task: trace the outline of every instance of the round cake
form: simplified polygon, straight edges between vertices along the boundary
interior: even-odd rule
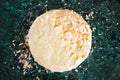
[[[36,20],[35,20],[30,28],[27,37],[28,35],[28,44],[33,57],[36,62],[47,69],[52,71],[53,72],[61,72],[68,71],[74,69],[82,63],[89,55],[90,50],[91,46],[92,34],[90,27],[84,19],[78,14],[72,10],[64,9],[56,9],[54,10],[50,10],[36,18]]]

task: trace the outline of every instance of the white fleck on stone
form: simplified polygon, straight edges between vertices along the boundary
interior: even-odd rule
[[[5,65],[7,62],[4,62]]]
[[[119,25],[119,23],[115,24],[118,25]]]
[[[16,41],[14,40],[11,42],[14,43]]]
[[[12,68],[13,69],[15,69],[14,65]]]
[[[87,70],[87,68],[84,69]]]
[[[95,31],[96,29],[96,27],[93,27],[92,31]]]
[[[81,4],[79,1],[78,4]]]
[[[38,70],[38,72],[41,72],[41,70]]]
[[[78,72],[78,69],[75,69],[75,72]]]
[[[46,73],[48,73],[49,72],[46,68]]]
[[[69,76],[65,75],[66,78],[69,78],[67,77]]]
[[[92,19],[94,19],[94,16],[92,16]]]
[[[23,71],[23,75],[27,74],[26,73],[26,71]]]
[[[94,12],[97,14],[99,12]]]
[[[36,80],[40,80],[40,79],[37,75]]]
[[[12,43],[13,46],[15,46],[15,43]]]
[[[100,48],[100,50],[104,48],[100,47],[99,50]]]
[[[117,49],[119,47],[114,47]]]
[[[17,56],[17,54],[14,55]]]
[[[78,67],[81,68],[81,66]]]
[[[66,6],[68,4],[66,3],[63,5]]]
[[[93,16],[94,12],[93,11],[89,13],[89,17],[92,16]]]
[[[61,1],[64,2],[64,0]]]
[[[103,59],[104,57],[105,56],[100,57]]]
[[[106,19],[107,22],[109,19]]]
[[[48,3],[48,0],[46,0],[45,3]]]
[[[17,66],[18,69],[20,69],[20,66]]]
[[[37,4],[40,6],[41,6],[41,4]]]
[[[47,4],[43,6],[45,7],[49,6],[47,5]]]
[[[90,19],[88,15],[86,15],[85,19],[88,20]]]
[[[20,43],[19,46],[23,45],[23,43]]]
[[[102,35],[100,32],[98,35]]]
[[[98,78],[95,77],[94,79],[96,80]]]
[[[19,50],[17,51],[16,52],[16,53],[20,53],[22,51]]]
[[[8,47],[11,48],[11,46]]]

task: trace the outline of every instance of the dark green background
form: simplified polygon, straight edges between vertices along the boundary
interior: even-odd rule
[[[37,80],[38,76],[41,80],[120,80],[120,2],[117,0],[64,0],[66,1],[58,0],[7,0],[0,0],[0,80]],[[67,9],[71,9],[82,15],[85,20],[85,16],[94,11],[94,15],[93,13],[94,18],[90,17],[90,20],[86,20],[90,25],[92,30],[95,30],[93,31],[92,40],[92,48],[90,54],[90,56],[77,68],[78,72],[74,70],[62,73],[51,73],[50,71],[46,72],[46,70],[35,62],[31,60],[31,64],[33,64],[33,68],[31,69],[26,69],[27,74],[23,75],[23,65],[17,61],[20,54],[16,56],[15,57],[14,52],[15,50],[19,50],[22,48],[21,47],[17,45],[24,41],[24,36],[26,35],[29,28],[32,23],[35,19],[35,18],[48,10],[54,9],[58,9],[60,8]],[[12,42],[14,39],[15,41],[15,47]],[[80,2],[80,4],[77,3]],[[38,71],[41,70],[41,72]]]

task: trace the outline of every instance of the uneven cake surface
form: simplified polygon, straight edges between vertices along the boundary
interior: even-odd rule
[[[90,50],[91,46],[91,42],[92,38],[91,39],[92,34],[91,30],[89,26],[84,19],[80,15],[75,12],[71,10],[65,9],[58,9],[54,10],[50,10],[36,18],[36,19],[30,28],[28,35],[28,42],[30,49],[35,61],[37,62],[42,66],[54,72],[61,72],[71,70],[75,68],[80,64],[88,57]]]

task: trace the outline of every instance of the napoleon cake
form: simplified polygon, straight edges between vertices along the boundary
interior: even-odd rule
[[[64,9],[56,9],[54,10],[50,10],[36,18],[30,28],[27,37],[28,35],[28,44],[33,57],[36,62],[47,69],[53,72],[62,72],[71,70],[77,68],[89,55],[90,50],[92,41],[92,33],[90,27],[84,19],[78,14],[72,10]]]

